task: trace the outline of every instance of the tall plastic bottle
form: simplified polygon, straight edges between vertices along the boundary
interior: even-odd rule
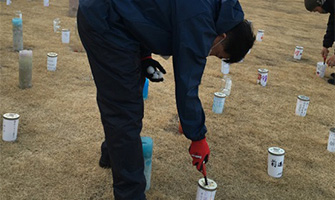
[[[69,0],[69,17],[76,17],[78,9],[79,4],[79,0]]]
[[[22,23],[22,19],[20,18],[14,18],[12,19],[13,33],[13,47],[14,51],[18,51],[23,50],[23,36]]]
[[[145,101],[148,97],[148,93],[149,81],[146,77],[145,80],[146,78],[145,83],[143,89],[143,98]]]
[[[223,76],[221,88],[221,92],[222,92],[227,96],[229,96],[231,92],[232,82],[231,76],[227,74],[226,74]]]
[[[32,57],[33,55],[32,50],[21,50],[19,53],[19,87],[22,89],[28,88],[32,87]]]
[[[141,137],[143,151],[144,163],[144,172],[146,180],[146,191],[150,189],[151,183],[151,177],[152,161],[153,143],[153,141],[151,137]]]
[[[230,64],[225,62],[222,58],[221,67],[221,71],[225,76],[225,74],[229,74],[230,66]]]

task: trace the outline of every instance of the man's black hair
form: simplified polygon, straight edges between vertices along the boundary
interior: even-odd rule
[[[224,51],[231,56],[230,57],[230,58],[224,61],[228,63],[235,63],[241,61],[248,52],[252,47],[254,43],[255,39],[255,35],[254,35],[252,26],[250,21],[246,20],[244,20],[232,29],[226,33],[226,38],[222,44],[224,45]]]

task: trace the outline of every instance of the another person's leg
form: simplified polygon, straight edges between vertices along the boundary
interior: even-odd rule
[[[111,166],[113,174],[113,179],[114,195],[116,200],[142,200],[146,198],[144,193],[146,184],[144,173],[144,164],[140,134],[142,126],[143,110],[143,103],[141,79],[140,59],[138,53],[126,51],[108,44],[103,38],[91,29],[80,12],[78,10],[78,28],[82,42],[86,50],[96,85],[97,89],[97,100],[100,111],[105,134],[105,143],[107,147]],[[101,147],[104,148],[104,143]]]

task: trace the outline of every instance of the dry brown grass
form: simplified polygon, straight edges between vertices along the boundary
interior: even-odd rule
[[[328,16],[310,13],[305,10],[302,0],[241,0],[247,18],[253,21],[255,30],[265,29],[264,42],[257,42],[243,63],[236,64],[231,67],[233,84],[231,96],[226,100],[224,114],[218,115],[211,112],[213,93],[219,88],[220,70],[220,60],[210,56],[202,81],[200,96],[207,116],[208,140],[211,150],[210,162],[207,166],[208,176],[218,183],[216,199],[335,199],[335,154],[327,151],[328,130],[335,125],[335,87],[326,82],[333,69],[328,68],[324,79],[315,76],[315,64],[322,59],[319,54]],[[60,34],[53,33],[52,20],[57,17],[61,18],[62,26],[73,30],[75,19],[68,17],[68,0],[50,1],[50,7],[43,7],[43,1],[13,0],[12,6],[7,6],[1,1],[0,24],[0,113],[15,112],[21,115],[19,127],[18,140],[12,143],[0,141],[1,160],[0,165],[0,196],[2,200],[17,199],[112,199],[111,171],[98,168],[98,162],[103,134],[95,99],[95,88],[85,53],[73,53],[68,45],[62,45]],[[154,141],[152,184],[146,196],[151,200],[188,200],[195,199],[198,179],[202,176],[191,165],[191,159],[187,151],[190,142],[183,136],[179,134],[174,94],[174,85],[171,59],[166,61],[157,56],[167,71],[165,83],[156,84],[150,83],[149,98],[145,103],[145,114],[142,135],[152,137]],[[16,10],[21,10],[23,14],[24,48],[33,49],[33,87],[25,90],[18,89],[18,53],[12,51],[12,29],[11,20]],[[267,148],[271,146],[279,146],[286,150],[283,178],[278,179],[267,176]],[[312,99],[306,117],[299,117],[294,114],[296,99],[301,94],[308,96]],[[59,53],[57,72],[46,71],[46,54],[51,51]],[[269,68],[269,81],[266,87],[256,86],[257,68]],[[304,46],[303,59],[299,61],[293,61],[293,52],[296,45]],[[71,42],[75,39],[71,31]]]

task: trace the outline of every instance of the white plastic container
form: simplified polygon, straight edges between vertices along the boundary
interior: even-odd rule
[[[327,65],[322,62],[318,62],[316,68],[316,75],[320,77],[321,78],[323,78],[325,74],[326,66]]]
[[[22,19],[22,13],[19,9],[18,11],[15,11],[15,17],[18,18]]]
[[[223,61],[225,60],[222,60],[221,65],[221,72],[224,74],[229,74],[230,66],[230,64],[225,62]]]
[[[198,182],[198,186],[196,200],[214,200],[216,192],[217,186],[217,185],[213,180],[209,179],[207,179],[208,183],[208,185],[205,185],[205,180],[204,178],[200,178]]]
[[[263,40],[264,34],[264,30],[258,29],[257,35],[256,36],[256,40],[260,42]]]
[[[55,18],[53,21],[53,29],[55,33],[58,32],[56,33],[60,32],[61,27],[60,24],[61,22],[59,18]]]
[[[297,101],[295,113],[296,115],[304,117],[305,115],[306,117],[307,110],[309,105],[310,99],[309,97],[303,95],[299,95],[297,99]]]
[[[3,141],[6,141],[11,142],[16,140],[17,139],[17,135],[19,120],[20,115],[15,113],[7,113],[3,115],[3,133],[2,137]]]
[[[271,147],[269,148],[268,149],[268,175],[275,178],[279,178],[282,176],[283,170],[284,160],[285,150],[281,148],[277,147]]]
[[[222,84],[221,88],[222,86],[221,92],[222,92],[227,96],[229,96],[231,92],[232,85],[232,81],[231,76],[230,76],[226,74],[225,74],[222,80]]]
[[[44,6],[47,7],[49,6],[49,0],[44,0]]]
[[[47,52],[47,70],[50,71],[55,71],[57,66],[57,60],[58,54],[53,52],[49,52],[48,54]]]
[[[335,152],[335,128],[331,128],[329,131],[329,136],[327,150],[330,152]]]
[[[301,60],[302,55],[303,51],[303,47],[301,46],[296,46],[294,53],[294,57],[293,55],[294,59]]]
[[[69,42],[70,44],[70,30],[68,29],[62,29],[62,43],[68,44]]]
[[[268,69],[258,69],[258,75],[257,84],[259,84],[263,86],[266,86],[268,78],[268,71],[269,73]]]
[[[224,106],[226,95],[222,92],[215,92],[214,94],[214,98],[212,110],[214,113],[221,114],[223,112]]]

